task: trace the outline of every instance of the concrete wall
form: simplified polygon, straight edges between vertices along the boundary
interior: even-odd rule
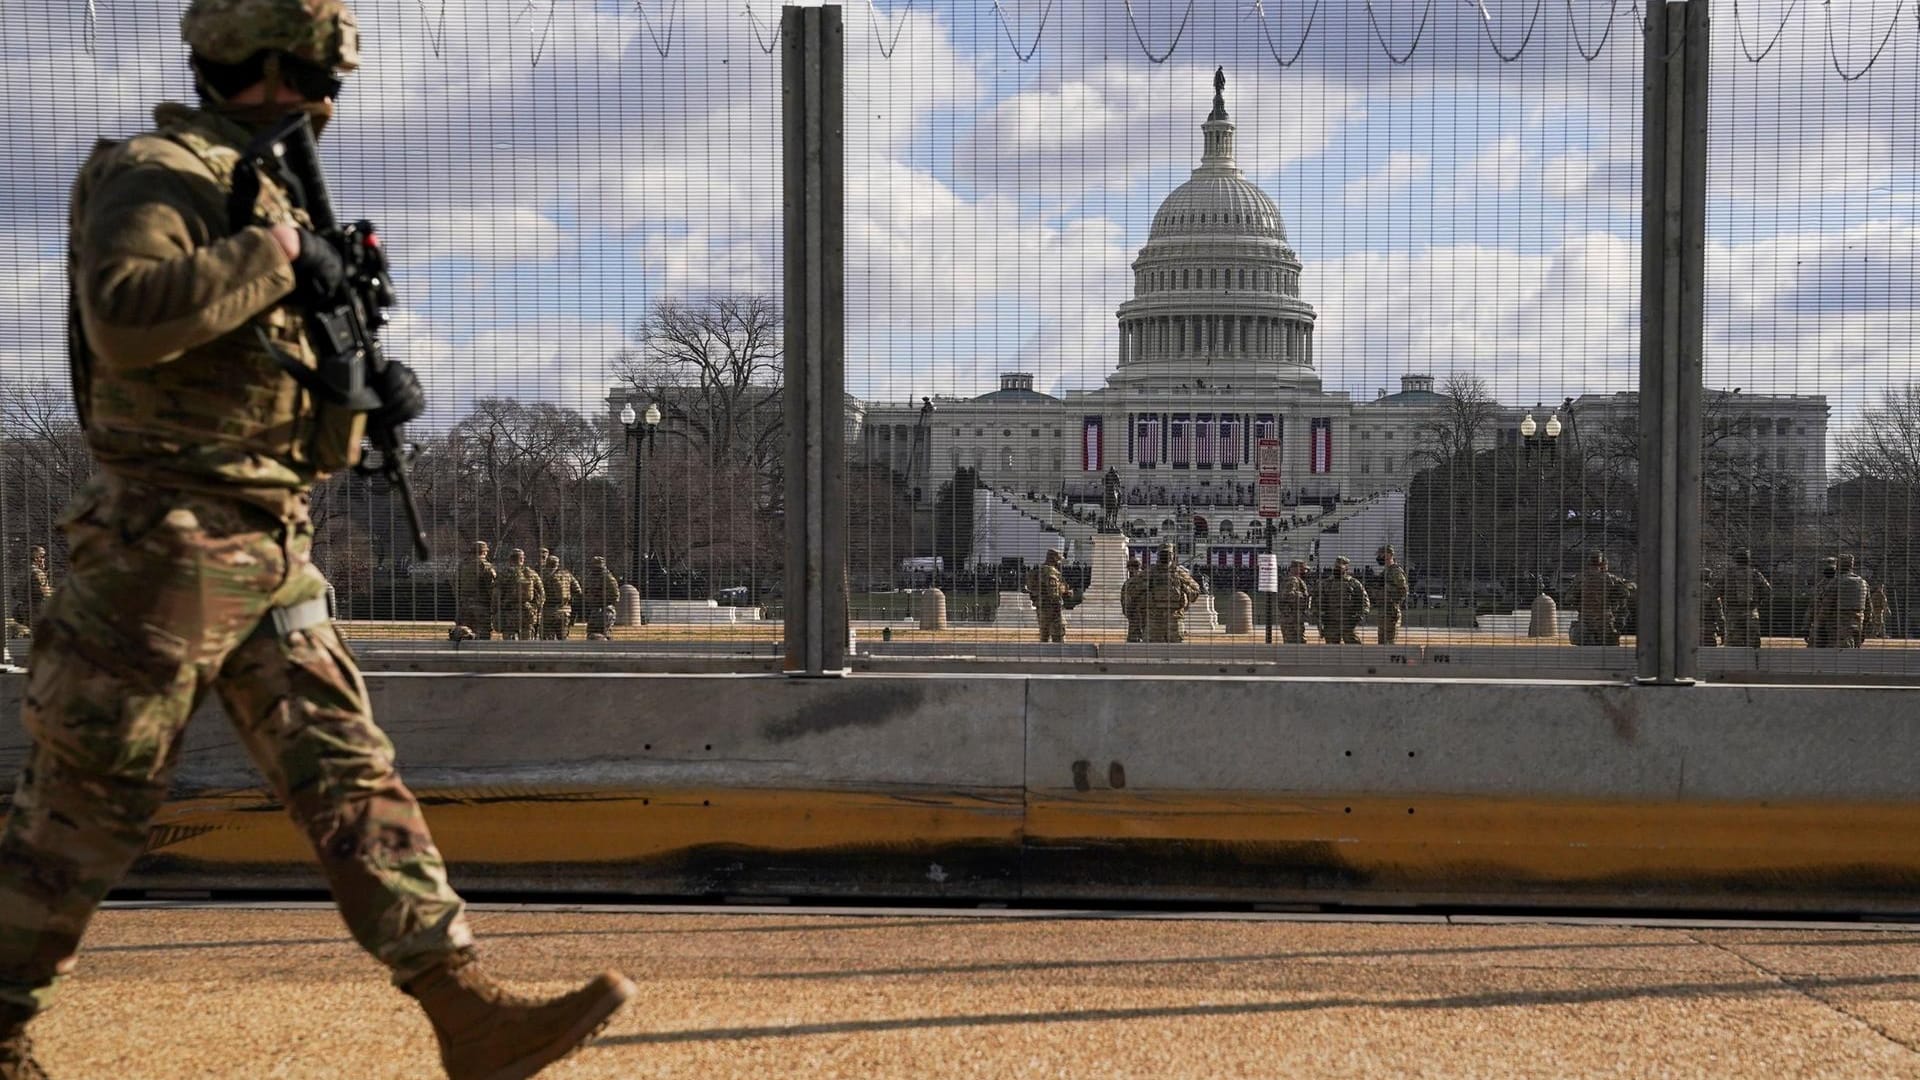
[[[721,675],[377,674],[368,678],[378,711],[460,881],[472,886],[629,894],[742,894],[1161,899],[1374,904],[1475,903],[1900,912],[1920,910],[1919,692],[1859,687],[1711,686],[1668,690],[1611,684],[1314,678],[872,675],[827,682]],[[297,835],[272,808],[215,709],[192,725],[175,786],[135,885],[191,887],[317,884]],[[0,770],[16,771],[23,755],[17,675],[0,677]]]

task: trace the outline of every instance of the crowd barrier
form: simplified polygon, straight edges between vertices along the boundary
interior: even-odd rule
[[[1907,913],[1920,909],[1920,726],[1913,721],[1916,691],[1897,688],[1781,685],[1638,687],[1616,683],[1402,679],[918,674],[804,680],[762,675],[371,673],[373,702],[458,880],[473,889],[637,896],[757,896],[1550,907]],[[213,704],[191,726],[167,804],[129,884],[144,889],[318,888],[306,847],[259,781]],[[26,745],[17,718],[23,678],[0,675],[0,770],[17,772]]]

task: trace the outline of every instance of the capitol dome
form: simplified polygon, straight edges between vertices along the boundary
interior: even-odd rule
[[[1202,125],[1204,152],[1190,179],[1169,194],[1156,212],[1147,240],[1134,263],[1134,297],[1119,307],[1120,355],[1111,383],[1183,384],[1198,380],[1241,386],[1318,386],[1312,359],[1313,308],[1299,297],[1300,260],[1288,241],[1284,222],[1273,199],[1241,171],[1234,157],[1235,128],[1226,111],[1224,70],[1216,72],[1213,110]]]
[[[1210,172],[1202,168],[1201,173],[1175,189],[1160,206],[1151,228],[1150,239],[1212,235],[1252,235],[1285,243],[1287,239],[1284,223],[1272,199],[1237,170]]]

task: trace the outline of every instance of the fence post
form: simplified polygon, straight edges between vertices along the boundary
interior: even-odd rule
[[[0,413],[0,669],[13,664],[9,646],[12,625],[13,591],[11,579],[11,563],[13,556],[8,525],[7,505],[10,499],[10,472],[8,460],[11,455],[12,442],[6,429],[5,415]]]
[[[1643,93],[1643,197],[1638,552],[1637,675],[1642,683],[1685,685],[1696,677],[1699,630],[1699,477],[1700,471],[1709,43],[1709,0],[1656,1],[1647,5]]]
[[[842,7],[784,7],[782,13],[782,105],[785,350],[783,405],[787,434],[785,490],[786,537],[784,670],[791,675],[838,675],[848,670],[848,604],[845,538],[844,217],[844,59]]]

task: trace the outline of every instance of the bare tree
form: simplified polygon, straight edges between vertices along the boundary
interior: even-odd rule
[[[749,295],[711,295],[694,301],[662,300],[633,332],[637,348],[616,355],[616,372],[623,382],[662,407],[667,417],[662,433],[679,435],[716,465],[741,464],[778,471],[784,428],[780,394],[783,374],[783,322],[778,305],[769,296]]]
[[[1420,448],[1415,451],[1436,464],[1467,461],[1478,448],[1483,435],[1492,428],[1498,418],[1499,404],[1482,378],[1458,372],[1448,375],[1440,392],[1446,400],[1439,412],[1416,429],[1415,436]]]
[[[1841,431],[1836,440],[1840,475],[1844,479],[1873,479],[1910,488],[1920,488],[1920,383],[1888,389],[1879,406],[1863,411],[1858,421]]]

